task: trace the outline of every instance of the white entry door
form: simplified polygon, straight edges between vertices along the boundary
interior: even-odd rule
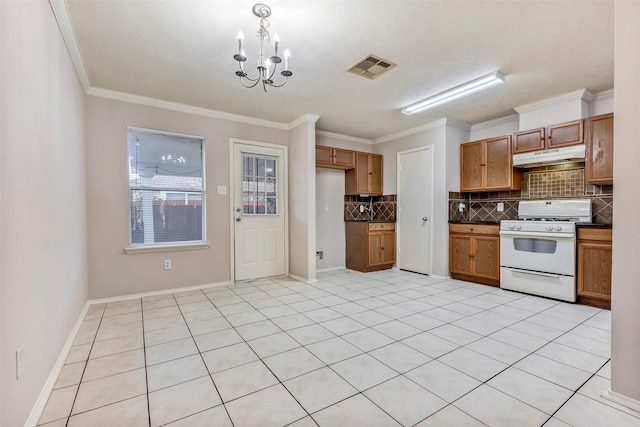
[[[432,226],[432,188],[433,155],[431,146],[399,152],[397,158],[397,236],[398,254],[397,265],[399,269],[425,274],[431,274],[432,248],[431,244]]]
[[[234,260],[234,276],[237,281],[282,275],[286,275],[286,211],[287,207],[286,188],[286,148],[269,145],[233,142],[233,210],[234,238],[233,242]]]

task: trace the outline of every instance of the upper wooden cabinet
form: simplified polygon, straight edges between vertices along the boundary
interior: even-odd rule
[[[613,113],[592,117],[587,120],[586,156],[585,163],[585,171],[587,183],[596,184],[607,184],[613,182],[613,152],[614,130],[614,118]]]
[[[579,144],[584,143],[584,120],[580,119],[575,121],[532,130],[515,133],[513,141],[513,154],[535,151]]]
[[[316,156],[316,166],[320,167],[347,170],[355,168],[355,159],[356,153],[355,151],[325,146],[315,146]]]
[[[460,180],[460,191],[508,190],[521,188],[521,171],[513,168],[512,164],[511,135],[467,143],[460,146],[460,169],[461,173]]]
[[[382,155],[360,152],[355,152],[356,162],[355,169],[347,170],[345,174],[345,195],[357,195],[361,194],[374,195],[382,195],[382,185],[383,170]]]

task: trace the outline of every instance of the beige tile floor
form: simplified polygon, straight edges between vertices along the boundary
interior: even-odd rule
[[[271,279],[91,305],[41,418],[40,425],[52,427],[71,426],[352,426],[640,426],[639,414],[600,397],[610,383],[610,312],[455,280],[442,280],[405,272],[391,271],[363,274],[345,269],[318,274],[318,283],[309,285],[286,278]]]

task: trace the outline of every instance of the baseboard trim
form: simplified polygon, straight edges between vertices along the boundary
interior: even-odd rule
[[[601,395],[603,398],[615,403],[619,404],[639,413],[640,416],[640,401],[626,396],[619,393],[612,391],[610,387]]]
[[[309,284],[317,283],[319,281],[316,279],[306,279],[300,276],[299,276],[289,273],[289,277],[304,283]]]
[[[140,298],[179,292],[211,288],[229,285],[231,281],[225,281],[223,282],[217,282],[208,284],[168,289],[164,290],[153,291],[142,293],[131,294],[122,296],[100,298],[88,300],[90,304],[106,303],[111,302],[121,301],[134,298]]]
[[[45,383],[42,388],[40,393],[24,425],[26,427],[36,427],[45,408],[50,395],[61,372],[78,331],[80,328],[91,302],[87,301],[79,315],[55,363]]]
[[[316,271],[317,273],[322,272],[334,271],[337,270],[346,269],[346,266],[342,265],[344,266],[330,267],[321,269],[317,269]]]
[[[160,295],[184,291],[210,288],[228,285],[229,281],[207,284],[141,293],[122,296],[93,299],[88,300],[79,315],[56,361],[25,423],[24,427],[36,427],[39,420],[45,408],[50,395],[52,392],[59,375],[64,366],[70,350],[87,312],[91,305],[125,300],[135,298],[140,298],[148,296]]]

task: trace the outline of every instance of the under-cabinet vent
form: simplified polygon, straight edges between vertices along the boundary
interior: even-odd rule
[[[374,79],[397,65],[385,59],[370,54],[364,57],[351,66],[347,71],[370,79]]]

